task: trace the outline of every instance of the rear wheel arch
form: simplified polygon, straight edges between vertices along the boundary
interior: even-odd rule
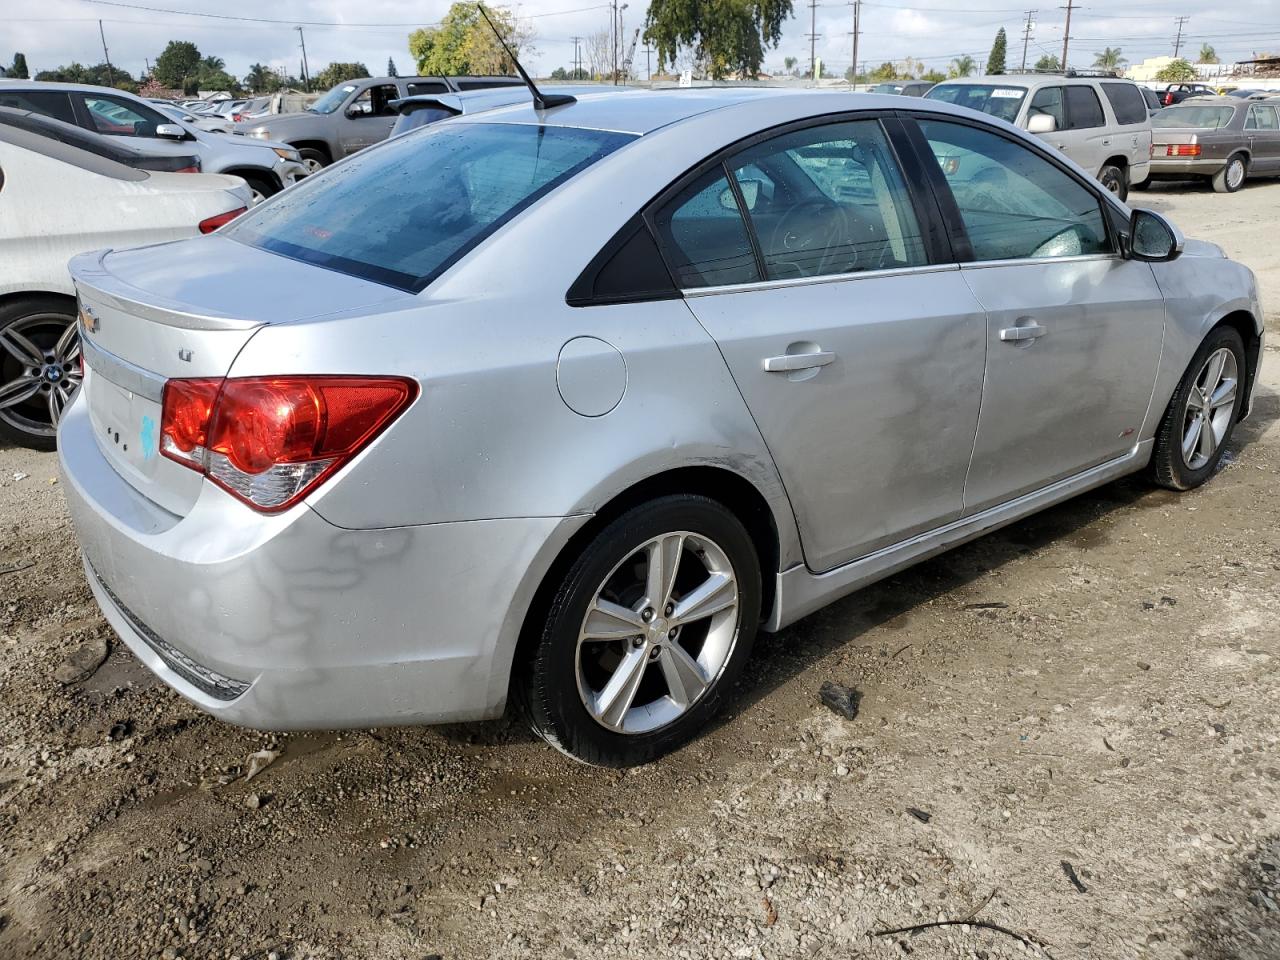
[[[299,150],[309,149],[317,151],[325,155],[330,163],[334,161],[335,154],[327,142],[320,140],[302,140],[292,141],[287,141],[289,145]]]
[[[49,290],[14,291],[6,294],[0,294],[0,308],[16,302],[49,298],[61,299],[74,315],[77,309],[75,296],[64,292]]]
[[[767,620],[772,611],[780,553],[780,539],[774,515],[767,500],[751,481],[730,470],[715,466],[691,466],[678,468],[645,478],[612,497],[567,542],[544,573],[525,613],[512,664],[512,671],[519,669],[535,649],[553,597],[569,569],[588,544],[611,522],[636,506],[666,496],[681,494],[702,496],[718,502],[736,516],[747,530],[757,554],[762,575],[761,615]]]

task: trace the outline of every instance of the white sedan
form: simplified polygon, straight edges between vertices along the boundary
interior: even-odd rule
[[[215,230],[249,206],[251,192],[243,180],[230,176],[149,172],[128,167],[68,145],[7,126],[0,126],[0,438],[51,450],[60,413],[80,383],[81,374],[75,293],[66,264],[76,254],[99,248],[121,248],[180,239]]]

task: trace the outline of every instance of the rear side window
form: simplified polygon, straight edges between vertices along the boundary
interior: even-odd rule
[[[1246,127],[1250,129],[1273,131],[1278,130],[1277,115],[1275,107],[1256,105],[1251,107]]]
[[[1099,99],[1091,86],[1067,86],[1065,95],[1068,120],[1068,129],[1081,129],[1105,126],[1104,114]]]
[[[448,88],[444,83],[438,82],[420,82],[407,82],[405,85],[408,96],[431,94],[436,94],[448,92]]]
[[[550,191],[632,139],[633,135],[605,131],[517,124],[448,124],[432,126],[411,137],[397,138],[360,153],[318,177],[310,178],[219,232],[241,242],[319,266],[416,293],[511,218]]]
[[[54,118],[75,125],[76,121],[68,92],[58,91],[18,90],[13,91],[5,90],[0,84],[0,106],[26,110]]]
[[[666,251],[677,284],[681,289],[752,282],[761,280],[751,242],[734,194],[722,166],[716,166],[689,184],[655,216],[655,224]]]
[[[1148,118],[1148,112],[1145,101],[1135,84],[1126,83],[1104,83],[1101,86],[1112,107],[1118,123],[1122,125],[1139,123]]]

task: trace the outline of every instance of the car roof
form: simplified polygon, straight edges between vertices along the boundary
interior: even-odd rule
[[[450,108],[461,107],[464,113],[471,113],[505,105],[531,101],[531,92],[523,85],[485,88],[454,92],[410,95],[391,102],[398,107],[403,104],[441,104]],[[544,84],[539,87],[540,91],[548,94],[569,95],[577,97],[605,92],[614,93],[636,89],[629,87],[603,87],[598,84]]]
[[[824,111],[818,104],[827,99],[840,99],[848,105],[828,107],[832,111],[850,109],[903,109],[902,99],[896,96],[764,87],[696,87],[683,89],[637,90],[583,94],[573,103],[538,112],[528,101],[462,116],[450,122],[504,122],[605,130],[643,135],[688,118],[743,104],[768,100],[788,100],[813,106],[815,115]]]
[[[1075,76],[1064,73],[1011,73],[996,75],[985,75],[951,79],[940,81],[936,86],[967,84],[972,84],[1035,88],[1050,85],[1058,86],[1065,84],[1085,84],[1093,82],[1116,82],[1135,83],[1127,78],[1108,76]]]

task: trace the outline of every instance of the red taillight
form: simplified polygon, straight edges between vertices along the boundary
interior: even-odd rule
[[[1172,92],[1167,92],[1164,96],[1163,101],[1165,105],[1170,105],[1173,103],[1174,97]]]
[[[181,173],[200,173],[202,169],[197,165],[193,165],[184,167],[177,170],[174,172]]]
[[[209,234],[233,220],[246,211],[247,207],[242,207],[206,219],[200,222],[198,226],[199,230],[202,234]]]
[[[241,122],[243,118],[240,113],[234,113],[230,116],[233,122]]]
[[[1197,157],[1201,155],[1201,145],[1197,144],[1170,144],[1166,146],[1165,156],[1170,157]]]
[[[359,452],[401,413],[418,394],[415,381],[399,378],[324,376],[286,376],[168,381],[163,392],[160,448],[165,456],[202,473],[225,490],[256,509],[266,512],[283,510],[299,501]]]

